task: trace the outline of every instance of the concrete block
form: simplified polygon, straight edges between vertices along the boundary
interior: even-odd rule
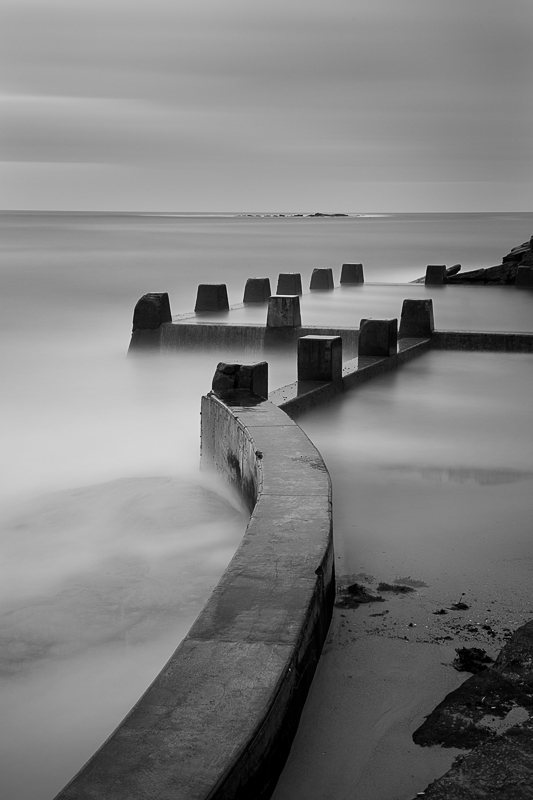
[[[246,282],[243,299],[243,303],[249,303],[256,302],[260,303],[268,301],[271,295],[271,288],[269,278],[249,278]]]
[[[425,282],[426,285],[441,285],[446,283],[447,275],[447,270],[445,265],[428,265],[426,269]]]
[[[331,268],[319,268],[313,270],[310,282],[310,290],[320,290],[325,291],[334,289],[334,285],[333,272]]]
[[[301,317],[299,295],[275,295],[269,298],[267,321],[267,328],[292,328],[301,326]]]
[[[153,330],[159,328],[161,324],[172,320],[168,293],[149,293],[142,296],[137,303],[134,310],[133,321],[133,331],[140,330]]]
[[[392,319],[362,319],[360,323],[358,349],[358,356],[389,357],[396,354],[397,350],[397,331],[398,327],[396,318]]]
[[[302,295],[302,290],[301,273],[280,273],[278,277],[278,281],[276,294],[281,295]]]
[[[299,381],[342,381],[342,338],[338,336],[308,335],[298,339],[297,376]]]
[[[229,310],[228,298],[226,284],[200,284],[198,288],[195,308],[195,312],[208,312]]]
[[[357,284],[364,283],[363,264],[347,263],[342,265],[340,281],[341,284]]]
[[[399,338],[430,338],[434,329],[434,320],[432,299],[427,299],[405,299],[403,303],[400,321],[399,334]]]
[[[241,395],[268,398],[268,362],[260,362],[248,365],[220,362],[217,366],[212,384],[212,389],[215,394],[222,399],[229,399]]]
[[[518,287],[533,287],[533,267],[529,266],[519,266],[516,274],[515,285]]]

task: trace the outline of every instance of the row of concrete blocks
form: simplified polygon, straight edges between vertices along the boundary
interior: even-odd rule
[[[199,284],[194,312],[204,312],[228,310],[229,306],[226,284]],[[243,298],[243,303],[266,303],[272,295],[270,278],[249,278],[246,283]],[[279,273],[276,294],[281,295],[303,295],[301,273]],[[329,268],[318,268],[313,270],[309,288],[314,291],[328,291],[334,289],[333,269]],[[364,283],[363,264],[342,264],[340,283],[346,285]]]
[[[388,358],[396,354],[398,338],[430,338],[434,329],[434,320],[432,299],[405,299],[403,304],[399,331],[397,318],[391,319],[362,319],[360,323],[358,343],[358,357]],[[297,381],[315,381],[342,382],[342,336],[308,335],[298,338],[297,359]],[[264,398],[268,398],[268,362],[260,362],[253,365],[245,365],[222,363],[218,365],[213,381],[212,390],[222,399],[227,399],[240,394],[251,394]]]
[[[448,277],[458,273],[462,267],[458,264],[448,268],[444,265],[428,265],[426,269],[425,282],[426,285],[442,285],[446,283]],[[517,287],[533,287],[533,268],[529,266],[518,266],[515,283]]]

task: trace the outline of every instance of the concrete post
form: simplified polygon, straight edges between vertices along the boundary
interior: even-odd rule
[[[228,298],[226,284],[199,284],[197,292],[197,296],[195,308],[195,313],[201,312],[224,311],[229,310]]]
[[[358,346],[358,356],[389,357],[396,354],[397,350],[397,333],[398,327],[396,318],[392,319],[362,319],[360,323]]]
[[[445,265],[428,265],[426,269],[425,282],[426,285],[441,285],[446,283],[447,275],[447,270]]]
[[[299,381],[325,381],[340,382],[342,378],[342,338],[338,336],[307,335],[298,339],[297,364],[297,377]]]
[[[217,366],[212,384],[212,390],[219,398],[230,400],[237,397],[250,396],[256,396],[264,399],[268,398],[268,362],[260,362],[248,365],[220,362]]]
[[[399,331],[399,338],[430,338],[434,330],[434,320],[432,299],[406,299],[403,301]]]
[[[269,278],[249,278],[246,282],[243,299],[243,303],[259,303],[268,302],[271,295],[271,288]]]
[[[359,263],[347,263],[342,265],[340,281],[341,284],[359,284],[364,283],[363,264]]]
[[[267,320],[267,328],[292,328],[301,326],[301,322],[300,303],[298,295],[273,295],[269,300]]]
[[[133,328],[131,340],[128,352],[159,349],[160,343],[160,327],[163,323],[172,322],[168,293],[147,293],[140,298],[135,307],[133,317]]]
[[[302,295],[302,290],[301,273],[280,273],[278,277],[277,289],[276,294],[279,295]]]
[[[517,270],[515,282],[515,286],[520,287],[533,287],[533,267],[529,266],[519,266]]]
[[[313,270],[310,282],[310,290],[325,291],[334,289],[333,269],[329,268],[319,268]]]

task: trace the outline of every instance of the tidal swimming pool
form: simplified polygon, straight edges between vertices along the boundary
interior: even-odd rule
[[[337,579],[341,585],[358,582],[385,601],[349,609],[336,608],[329,637],[289,760],[274,795],[275,800],[356,796],[362,800],[408,800],[449,767],[457,751],[418,747],[410,740],[414,730],[446,694],[468,676],[451,668],[456,645],[482,646],[495,656],[508,632],[532,618],[531,587],[533,496],[533,430],[530,400],[533,389],[533,355],[432,351],[298,419],[299,423],[321,451],[332,475]],[[379,582],[408,584],[416,590],[401,597],[378,591]],[[452,603],[462,600],[469,608],[454,611]]]

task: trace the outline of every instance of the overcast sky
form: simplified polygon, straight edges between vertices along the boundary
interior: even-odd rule
[[[531,0],[239,0],[0,0],[0,110],[0,208],[156,211],[466,211],[531,210],[533,197],[533,7]]]

